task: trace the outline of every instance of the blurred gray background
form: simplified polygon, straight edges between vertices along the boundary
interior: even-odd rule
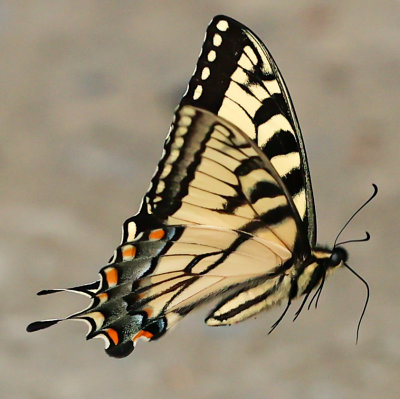
[[[400,1],[393,1],[221,1],[9,1],[0,1],[0,177],[1,181],[0,266],[1,318],[0,393],[2,398],[203,398],[400,398],[400,346],[399,185]],[[361,329],[359,345],[355,346],[356,327],[366,295],[362,284],[345,270],[336,273],[325,286],[318,310],[304,311],[296,323],[290,322],[296,305],[272,336],[265,333],[282,311],[282,307],[234,327],[211,328],[202,324],[207,309],[198,310],[158,342],[140,343],[132,355],[122,361],[106,357],[101,340],[85,341],[86,325],[70,322],[29,336],[24,330],[28,321],[66,315],[87,305],[87,299],[65,294],[36,298],[35,293],[44,288],[63,287],[93,281],[119,241],[121,222],[135,213],[156,166],[175,107],[194,68],[208,21],[220,12],[237,19],[255,31],[272,52],[288,84],[304,134],[313,181],[319,225],[319,243],[331,244],[346,220],[372,192],[371,182],[379,184],[380,196],[359,215],[341,238],[361,238],[367,229],[372,235],[370,242],[348,246],[351,256],[349,262],[371,285],[371,300]]]

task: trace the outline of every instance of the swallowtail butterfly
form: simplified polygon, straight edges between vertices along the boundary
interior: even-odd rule
[[[117,358],[129,355],[140,338],[155,340],[163,335],[183,317],[200,304],[216,298],[220,300],[205,320],[207,324],[213,326],[229,325],[246,319],[281,302],[286,303],[285,313],[293,299],[305,295],[306,300],[313,288],[321,288],[326,276],[346,262],[347,252],[340,247],[326,249],[316,245],[316,223],[310,175],[302,136],[290,96],[280,72],[270,53],[254,33],[238,22],[225,16],[217,16],[210,22],[196,68],[177,110],[164,146],[163,155],[138,213],[124,222],[122,241],[107,265],[100,270],[100,277],[96,282],[71,288],[40,291],[39,295],[62,291],[69,291],[89,296],[92,301],[88,308],[65,318],[40,321],[29,325],[27,331],[40,330],[67,319],[85,320],[90,325],[87,338],[102,337],[106,341],[106,353]]]

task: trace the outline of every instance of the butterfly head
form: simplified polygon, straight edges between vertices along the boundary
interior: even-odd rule
[[[316,248],[313,252],[314,262],[316,263],[310,265],[313,270],[316,265],[319,270],[319,274],[329,274],[335,269],[344,265],[348,258],[348,252],[341,246],[336,246],[332,248]]]
[[[332,251],[327,264],[327,268],[335,268],[343,265],[343,263],[347,261],[348,257],[348,253],[343,247],[337,246],[339,247],[334,247]]]

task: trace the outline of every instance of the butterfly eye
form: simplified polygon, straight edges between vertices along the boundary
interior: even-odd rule
[[[334,248],[331,255],[330,260],[331,267],[337,266],[342,262],[343,262],[347,261],[348,257],[347,251],[341,247],[338,247]]]

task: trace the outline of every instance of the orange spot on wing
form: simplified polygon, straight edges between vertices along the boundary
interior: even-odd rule
[[[151,339],[153,336],[153,334],[147,331],[143,330],[142,330],[134,336],[132,340],[135,341],[142,337],[149,339]]]
[[[151,308],[149,307],[142,310],[145,312],[146,312],[146,313],[150,318],[153,312]]]
[[[111,268],[111,267],[105,270],[106,277],[106,280],[109,286],[115,286],[118,282],[118,273],[116,269],[117,268]]]
[[[108,300],[108,294],[106,293],[101,293],[96,296],[99,298],[99,299],[101,303],[103,303]]]
[[[127,246],[122,252],[122,256],[124,259],[127,258],[134,258],[136,254],[136,247],[134,246]]]
[[[109,328],[106,331],[110,339],[113,341],[114,345],[117,345],[119,341],[119,337],[117,331],[115,329]]]
[[[149,235],[149,239],[153,240],[157,240],[162,239],[165,235],[165,231],[162,229],[156,229],[158,230],[153,230]]]

